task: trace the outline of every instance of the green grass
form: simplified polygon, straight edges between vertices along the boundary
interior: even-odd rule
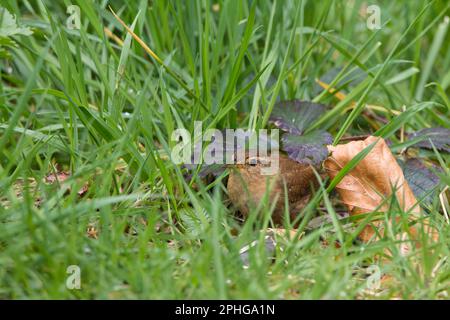
[[[236,218],[226,196],[226,173],[211,183],[185,181],[182,168],[167,159],[174,142],[169,139],[175,128],[194,130],[194,121],[204,121],[204,128],[264,128],[276,101],[292,99],[314,100],[331,106],[313,127],[327,129],[337,142],[346,135],[374,134],[389,139],[396,154],[402,151],[401,129],[410,132],[433,126],[450,127],[450,61],[448,19],[450,12],[447,1],[372,1],[381,7],[382,29],[368,30],[363,1],[200,1],[73,1],[81,7],[81,30],[69,30],[66,26],[68,1],[30,1],[4,0],[1,5],[17,16],[18,24],[33,27],[33,36],[13,36],[17,46],[9,49],[10,59],[1,59],[0,104],[0,298],[177,298],[248,298],[327,299],[382,298],[449,299],[450,271],[448,263],[450,230],[442,215],[442,207],[437,194],[426,210],[439,227],[440,241],[434,244],[424,234],[421,246],[406,257],[399,254],[394,232],[377,242],[364,244],[353,241],[357,233],[353,229],[370,222],[377,213],[370,214],[361,221],[339,220],[336,211],[342,209],[332,189],[338,181],[325,181],[306,208],[299,214],[301,239],[281,240],[273,262],[265,255],[262,230],[270,226],[270,203],[262,203],[245,223]],[[317,86],[315,80],[334,68],[342,68],[332,85],[356,69],[368,76],[353,87],[347,84],[338,89],[348,95],[342,102]],[[377,296],[366,293],[366,268],[374,263],[393,278]],[[418,155],[433,160],[446,170],[440,190],[448,184],[449,154],[420,150]],[[81,290],[66,289],[67,266],[78,265],[81,270]],[[150,56],[115,19],[109,5],[157,56]],[[243,269],[238,249],[259,238],[258,246],[252,251],[249,269]],[[45,176],[63,170],[72,174],[65,183],[45,184]],[[331,216],[331,222],[312,228],[306,227],[315,216]],[[383,217],[407,217],[391,198],[391,209]],[[124,42],[118,42],[104,34],[105,26]],[[96,229],[98,238],[87,237],[88,226]],[[81,198],[77,192],[87,183],[89,189]],[[386,249],[392,251],[391,257],[379,261]],[[383,106],[380,110],[367,109],[367,104]],[[342,247],[331,245],[339,239]]]

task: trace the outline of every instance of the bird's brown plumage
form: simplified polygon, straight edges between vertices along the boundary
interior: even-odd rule
[[[262,175],[261,171],[263,164],[259,161],[255,164],[247,163],[243,165],[238,165],[232,168],[230,174],[227,186],[229,197],[233,204],[244,216],[248,215],[251,208],[257,206],[263,201],[266,190],[268,190],[269,200],[269,205],[273,205],[273,201],[277,201],[272,217],[274,224],[282,224],[284,213],[285,194],[284,183],[285,181],[289,203],[289,209],[291,221],[295,218],[298,213],[308,202],[311,194],[311,187],[317,183],[313,168],[309,165],[302,165],[284,155],[280,154],[279,161],[279,169],[277,174],[273,175]]]

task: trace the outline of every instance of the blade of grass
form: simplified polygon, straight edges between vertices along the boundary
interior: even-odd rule
[[[337,145],[339,141],[359,114],[361,113],[364,107],[364,103],[368,95],[371,91],[375,84],[378,80],[388,64],[391,60],[400,44],[409,32],[417,22],[428,9],[434,1],[433,1],[426,4],[413,21],[406,29],[402,34],[390,52],[388,56],[384,61],[381,67],[377,73],[359,99],[355,107],[347,118],[339,131],[336,135],[334,140],[333,145]]]

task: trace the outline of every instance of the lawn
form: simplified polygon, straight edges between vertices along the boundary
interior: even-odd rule
[[[449,199],[450,59],[449,2],[444,0],[426,1],[363,1],[175,0],[99,1],[1,0],[0,9],[0,299],[443,299],[450,298],[449,238]],[[367,134],[382,137],[400,164],[416,158],[424,165],[410,171],[416,189],[421,187],[420,206],[439,234],[438,241],[424,233],[419,244],[403,255],[395,230],[370,241],[359,241],[356,231],[380,215],[368,214],[365,219],[350,219],[346,205],[319,165],[317,174],[323,178],[306,205],[296,212],[298,224],[287,220],[279,226],[270,219],[275,204],[266,198],[244,218],[228,195],[227,180],[233,165],[207,179],[201,175],[200,166],[191,170],[173,161],[170,154],[177,142],[170,138],[174,130],[184,128],[193,133],[195,121],[202,121],[203,128],[261,129],[274,127],[270,114],[280,108],[279,101],[309,101],[326,106],[318,118],[308,126],[305,132],[328,131],[335,146]],[[409,217],[392,196],[388,210],[381,213],[381,220]],[[439,137],[417,143],[423,129],[440,127]],[[269,250],[266,235],[276,227],[274,250]],[[243,261],[242,247],[252,245]]]

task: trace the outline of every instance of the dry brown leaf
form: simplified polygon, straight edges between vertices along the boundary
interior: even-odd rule
[[[378,211],[385,212],[388,210],[388,205],[389,201],[383,202],[386,198],[391,197],[395,189],[395,195],[401,208],[405,211],[411,210],[412,213],[411,218],[415,218],[420,217],[420,208],[412,191],[404,177],[402,170],[384,140],[381,138],[370,136],[362,141],[353,141],[346,144],[335,146],[329,146],[329,151],[333,154],[325,161],[325,168],[332,180],[340,170],[360,152],[372,143],[376,143],[374,147],[363,160],[359,162],[357,166],[342,179],[336,187],[343,201],[347,206],[351,215],[371,212],[378,208]],[[367,241],[374,236],[375,231],[369,224],[359,235],[362,241]],[[417,229],[411,228],[410,233],[414,238],[417,234]],[[374,222],[374,226],[381,225],[381,222]]]
[[[371,136],[362,141],[353,141],[346,144],[335,146],[329,146],[329,149],[332,154],[325,163],[325,167],[331,178],[334,178],[341,169],[360,152],[372,143],[377,142],[371,151],[350,173],[346,175],[336,187],[342,197],[344,202],[352,212],[355,208],[363,212],[369,212],[375,210],[380,204],[384,198],[391,195],[395,186],[396,190],[396,195],[402,208],[407,211],[412,208],[415,213],[420,213],[420,208],[416,205],[417,201],[412,191],[404,178],[403,173],[394,156],[383,139]],[[387,203],[381,207],[386,210]]]

